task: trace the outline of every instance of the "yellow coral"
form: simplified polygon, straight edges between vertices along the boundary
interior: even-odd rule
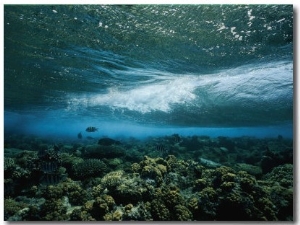
[[[84,205],[84,208],[89,211],[90,210],[92,210],[94,202],[94,200],[89,200],[91,201],[87,201]]]
[[[124,171],[120,170],[116,170],[118,171],[114,171],[107,174],[101,179],[101,184],[105,187],[110,188],[114,188],[118,185],[122,183],[122,177],[124,173]]]
[[[229,191],[233,189],[236,185],[235,182],[224,182],[221,184],[221,188],[224,190]]]
[[[131,169],[134,173],[138,173],[141,168],[139,164],[138,163],[134,163],[131,165]]]
[[[182,202],[183,199],[181,195],[180,194],[178,189],[174,189],[176,190],[169,190],[165,193],[163,198],[164,200],[164,201],[168,207],[174,207],[174,205],[175,205]]]
[[[113,214],[113,221],[121,221],[122,219],[123,212],[120,210],[116,210]]]
[[[158,164],[157,167],[160,171],[162,174],[168,173],[167,172],[167,167],[161,164]]]
[[[106,213],[103,217],[104,220],[107,221],[112,221],[113,220],[113,216],[112,213]]]
[[[93,187],[92,189],[92,193],[94,197],[96,197],[100,196],[104,188],[103,188],[101,184],[97,184],[99,185]]]
[[[110,212],[111,213],[106,213],[103,217],[104,220],[107,221],[120,221],[122,220],[123,212],[119,209],[118,209],[112,213]]]
[[[176,204],[175,209],[176,220],[183,221],[187,221],[191,220],[193,215],[192,214],[185,206],[181,205],[177,205]]]
[[[188,203],[189,208],[191,208],[193,210],[197,210],[198,208],[198,199],[195,197],[193,197],[193,199],[192,197]]]
[[[112,196],[108,195],[104,195],[103,198],[106,203],[107,203],[108,207],[112,207],[115,203],[115,202]]]
[[[204,179],[197,179],[196,181],[195,179],[194,186],[194,190],[199,191],[206,187],[207,185],[207,181]]]
[[[133,207],[133,205],[131,204],[126,204],[128,205],[124,205],[126,206],[124,207],[126,212],[128,212],[126,213],[130,212]]]
[[[217,194],[215,190],[211,187],[206,187],[208,188],[204,188],[200,193],[200,196],[203,197],[207,197],[211,200],[215,201],[217,198]]]
[[[233,173],[229,173],[231,172],[227,173],[222,176],[222,181],[226,181],[231,182],[235,181],[236,177],[237,176]]]

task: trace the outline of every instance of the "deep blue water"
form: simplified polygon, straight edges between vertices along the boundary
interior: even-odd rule
[[[281,135],[285,137],[293,137],[293,5],[132,5],[128,6],[110,5],[4,5],[4,135],[16,133],[77,138],[77,133],[89,126],[100,128],[94,136],[131,136],[138,137],[178,133],[184,135],[204,134],[212,136],[235,136],[248,135],[261,137]]]

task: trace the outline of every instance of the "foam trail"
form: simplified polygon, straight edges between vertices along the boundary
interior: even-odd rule
[[[108,106],[112,108],[122,108],[143,113],[147,113],[158,110],[164,112],[170,112],[172,104],[184,104],[191,101],[197,97],[193,92],[197,86],[194,83],[196,77],[192,76],[186,76],[188,77],[171,78],[171,79],[148,85],[138,87],[131,90],[125,91],[118,90],[117,88],[113,88],[109,89],[109,93],[105,94],[96,94],[89,96],[77,97],[73,97],[67,102],[73,107],[77,105],[84,105],[89,107],[100,106]]]
[[[183,75],[169,74],[169,76],[164,75],[154,83],[139,86],[129,89],[110,88],[108,93],[102,94],[97,93],[88,95],[70,95],[67,100],[68,106],[68,110],[76,110],[83,107],[89,107],[106,106],[112,109],[121,109],[139,112],[143,114],[158,111],[169,113],[177,106],[182,105],[188,112],[190,106],[194,106],[200,109],[206,105],[213,103],[220,107],[230,105],[239,105],[244,104],[246,108],[254,107],[250,104],[263,102],[278,107],[282,107],[282,102],[278,102],[289,99],[292,104],[292,90],[293,86],[292,67],[292,63],[280,62],[274,62],[267,64],[262,64],[258,66],[249,65],[233,69],[225,70],[215,74],[201,75]]]

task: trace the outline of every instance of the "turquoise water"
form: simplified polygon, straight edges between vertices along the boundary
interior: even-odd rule
[[[159,135],[170,129],[175,129],[179,134],[194,127],[193,132],[205,134],[207,129],[214,128],[229,129],[229,134],[238,135],[241,128],[259,136],[293,136],[293,11],[291,5],[132,5],[125,6],[117,5],[50,5],[46,6],[40,5],[6,5],[4,9],[4,71],[4,86],[5,132],[20,132],[51,135],[56,134],[70,136],[89,126],[99,127],[99,135],[128,134],[133,135],[148,130]],[[116,131],[117,124],[121,124]]]

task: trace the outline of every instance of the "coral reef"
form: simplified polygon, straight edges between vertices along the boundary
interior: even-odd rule
[[[133,139],[125,140],[119,143],[107,144],[93,144],[92,140],[87,141],[89,145],[64,143],[56,146],[36,138],[27,145],[20,140],[30,141],[30,136],[7,144],[12,148],[5,148],[4,169],[4,210],[5,220],[14,221],[126,221],[134,220],[139,221],[287,221],[293,220],[293,166],[290,162],[292,158],[292,142],[283,138],[267,139],[259,139],[248,137],[231,138],[225,137],[212,138],[205,136],[184,137],[176,135],[161,137],[150,137],[144,141]],[[22,146],[28,149],[20,151],[16,146]]]

